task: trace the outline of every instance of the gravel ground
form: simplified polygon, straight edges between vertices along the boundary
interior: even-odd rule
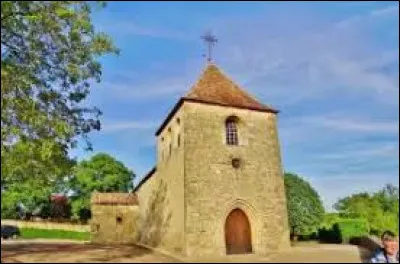
[[[78,263],[91,262],[112,262],[127,263],[131,262],[150,263],[163,263],[180,262],[178,259],[140,246],[125,245],[113,246],[93,245],[83,242],[77,242],[61,240],[7,240],[1,242],[1,263],[32,263],[36,262],[47,263],[59,263],[74,262]],[[355,246],[345,245],[298,244],[288,251],[273,255],[267,258],[254,255],[234,255],[218,258],[211,258],[185,259],[189,262],[261,262],[290,263],[297,263],[301,262],[312,263],[361,263],[366,257],[368,252]]]

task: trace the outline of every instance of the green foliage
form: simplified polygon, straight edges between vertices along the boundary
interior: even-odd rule
[[[320,242],[331,243],[348,243],[355,238],[359,238],[363,236],[368,235],[369,229],[368,222],[364,219],[343,219],[339,217],[335,214],[332,214],[328,219],[321,227],[318,232],[318,235]]]
[[[333,229],[339,231],[340,241],[343,243],[349,243],[350,239],[364,236],[369,234],[369,230],[368,223],[365,219],[343,219],[333,225]]]
[[[45,188],[51,187],[64,176],[70,174],[75,161],[69,158],[66,150],[60,145],[51,145],[51,158],[46,155],[46,151],[38,141],[34,140],[20,140],[6,153],[7,159],[1,159],[1,169],[2,185],[9,191],[16,188],[11,187],[15,185],[23,185],[28,188],[35,185],[41,186]],[[23,192],[30,191],[26,189],[18,190]]]
[[[7,161],[1,160],[1,178],[3,190],[1,200],[1,213],[3,218],[15,219],[17,217],[16,208],[17,203],[21,202],[26,206],[29,211],[33,210],[39,206],[43,206],[48,205],[50,194],[55,191],[59,181],[66,175],[70,174],[75,161],[68,158],[66,150],[60,145],[53,145],[51,150],[52,154],[51,158],[45,155],[46,151],[43,150],[43,145],[34,140],[29,141],[21,140],[11,148],[7,154]]]
[[[284,178],[286,195],[291,233],[292,235],[307,234],[317,231],[324,214],[324,209],[318,194],[309,183],[295,174],[285,173]]]
[[[90,203],[90,195],[89,197],[85,195],[86,196],[77,196],[73,198],[72,203],[72,212],[71,212],[74,219],[78,220],[82,220],[84,222],[91,218]]]
[[[91,159],[82,161],[75,167],[73,175],[69,180],[69,188],[74,191],[75,195],[72,199],[72,212],[74,216],[83,219],[90,217],[90,199],[92,192],[96,191],[101,192],[127,192],[133,190],[133,181],[135,174],[123,165],[124,164],[105,153],[100,153],[91,157]]]
[[[49,202],[49,197],[51,193],[51,187],[42,186],[39,181],[31,180],[20,183],[14,183],[8,185],[6,191],[3,192],[1,196],[1,217],[4,219],[17,219],[17,214],[16,207],[18,202],[22,202],[26,206],[27,210],[31,212],[40,206],[46,206]]]
[[[342,242],[341,239],[340,232],[336,223],[329,227],[323,227],[318,230],[318,238],[319,242],[327,243],[331,243],[338,244]]]
[[[372,234],[379,235],[385,230],[389,229],[398,234],[399,230],[399,192],[397,187],[390,185],[386,185],[383,189],[373,194],[365,193],[361,193],[352,195],[339,200],[334,206],[337,211],[339,212],[341,217],[346,218],[362,218],[367,220]]]
[[[84,99],[89,95],[91,83],[100,81],[101,71],[100,56],[118,52],[107,35],[94,29],[91,19],[91,8],[94,4],[84,1],[1,1],[1,172],[2,182],[14,177],[30,177],[50,179],[60,175],[58,171],[70,165],[67,154],[68,149],[76,146],[79,138],[84,138],[89,149],[88,132],[100,129],[99,117],[101,113],[98,108],[85,106]]]
[[[49,239],[68,239],[72,240],[89,241],[90,239],[90,233],[88,232],[79,232],[62,230],[50,229],[25,228],[20,228],[21,234],[21,238],[28,239],[44,238]]]
[[[342,219],[338,213],[326,213],[323,217],[323,219],[320,225],[320,228],[330,229],[336,223]]]

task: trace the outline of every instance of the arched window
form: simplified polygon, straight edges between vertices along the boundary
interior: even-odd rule
[[[226,143],[229,145],[237,145],[239,144],[238,140],[237,121],[238,120],[237,117],[232,116],[228,118],[227,118],[225,123],[226,133]]]

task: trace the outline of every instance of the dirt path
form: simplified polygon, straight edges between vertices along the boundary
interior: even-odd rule
[[[1,244],[1,263],[30,263],[34,262],[47,263],[69,263],[73,262],[78,263],[93,262],[91,263],[114,262],[127,263],[131,262],[150,263],[177,262],[175,259],[156,253],[144,248],[136,246],[107,246],[91,245],[79,243],[68,243],[59,241],[48,243],[42,241],[34,243],[24,242],[20,243],[16,242],[10,243],[6,242]]]
[[[56,263],[75,262],[79,263],[90,262],[117,262],[121,263],[138,262],[144,263],[181,262],[176,259],[154,251],[138,246],[105,246],[85,244],[81,242],[49,241],[37,240],[39,241],[2,241],[1,248],[1,263],[18,263],[35,262]],[[226,257],[216,258],[211,258],[185,259],[189,262],[252,262],[297,263],[301,262],[312,263],[361,263],[363,259],[367,256],[367,252],[355,246],[345,245],[322,245],[318,244],[310,245],[296,245],[286,252],[282,252],[269,257],[263,257],[255,255],[231,255]]]
[[[280,255],[273,256],[270,260],[271,262],[282,263],[294,263],[298,262],[309,263],[359,263],[366,262],[369,257],[369,252],[356,246],[348,245],[317,245],[301,245],[295,246],[289,251],[278,254]]]
[[[266,262],[275,263],[360,263],[364,262],[368,259],[369,253],[368,251],[361,249],[356,246],[346,245],[335,245],[307,244],[305,245],[300,245],[294,246],[289,250],[285,252],[281,252],[268,257],[265,257],[253,255],[232,255],[224,257],[214,258],[207,258],[187,259],[187,262],[199,262],[197,263],[205,262],[210,263],[214,262],[219,263],[224,263],[228,262],[233,263],[243,263],[247,262],[254,263],[268,263]]]

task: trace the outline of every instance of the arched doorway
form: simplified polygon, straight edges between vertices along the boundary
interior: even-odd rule
[[[245,213],[241,209],[235,208],[237,209],[232,210],[228,216],[225,223],[225,232],[226,250],[227,254],[244,254],[252,252],[251,235],[251,230],[249,221]]]

